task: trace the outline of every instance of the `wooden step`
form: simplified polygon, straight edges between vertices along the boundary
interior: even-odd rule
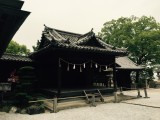
[[[85,100],[79,100],[75,101],[70,101],[58,103],[57,109],[59,110],[57,111],[71,108],[74,108],[88,106],[88,105]],[[44,103],[45,107],[49,109],[51,111],[53,111],[53,102],[51,101],[45,101]]]

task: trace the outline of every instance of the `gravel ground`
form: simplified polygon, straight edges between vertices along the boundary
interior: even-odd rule
[[[126,101],[124,102],[128,102],[131,104],[125,103],[109,103],[97,105],[97,107],[84,107],[72,109],[63,110],[58,112],[59,113],[49,113],[34,115],[28,115],[14,114],[0,113],[0,120],[160,120],[160,108],[155,108],[150,106],[160,106],[160,89],[149,89],[148,92],[148,96],[151,98],[145,98],[135,99]],[[135,91],[132,91],[128,92],[124,92],[125,95],[137,95],[137,92]],[[147,106],[136,105],[132,105],[134,104],[140,104],[145,105]],[[143,93],[142,96],[144,96]],[[156,102],[155,104],[153,103]]]
[[[160,108],[160,89],[149,89],[147,90],[148,96],[150,98],[143,98],[145,97],[144,92],[144,90],[141,90],[141,92],[142,98],[134,100],[129,100],[124,102],[126,103],[137,104],[147,106]],[[136,96],[137,95],[137,91],[131,91],[127,92],[127,91],[123,93],[126,95],[131,95]]]

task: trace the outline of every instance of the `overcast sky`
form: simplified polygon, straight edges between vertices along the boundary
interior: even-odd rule
[[[13,40],[17,41],[20,44],[25,44],[28,48],[32,50],[32,46],[36,44],[37,40],[41,40],[41,34],[44,28],[44,24],[50,27],[62,30],[83,34],[89,31],[93,28],[95,33],[97,34],[101,29],[102,28],[104,23],[113,19],[116,19],[122,16],[125,17],[129,17],[132,15],[139,17],[143,16],[141,15],[151,16],[155,17],[158,22],[160,22],[160,0],[22,0],[25,1],[22,10],[30,11],[31,13],[14,37]]]

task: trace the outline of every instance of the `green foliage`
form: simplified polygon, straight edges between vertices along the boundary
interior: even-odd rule
[[[108,22],[105,23],[99,35],[105,42],[112,45],[116,47],[125,48],[131,53],[129,55],[132,60],[133,60],[138,64],[147,64],[148,62],[155,63],[160,63],[160,23],[157,23],[155,19],[152,17],[143,16],[140,18],[133,16],[129,17],[131,18],[123,17],[122,17],[116,20],[112,20]]]
[[[30,66],[26,66],[21,68],[18,70],[19,82],[17,86],[16,84],[16,100],[18,101],[18,105],[23,105],[27,106],[28,105],[28,101],[31,100],[33,100],[32,94],[34,93],[34,90],[36,78],[34,68]]]
[[[154,65],[153,68],[155,72],[160,72],[160,64],[156,64],[158,65]]]
[[[32,105],[27,108],[27,113],[31,115],[36,114],[44,113],[45,111],[45,109],[43,105],[41,104],[42,105],[36,104],[38,105]]]
[[[141,71],[140,74],[140,80],[143,81],[147,80],[148,82],[153,80],[153,69],[151,68],[146,67],[145,70]]]
[[[20,93],[17,93],[15,97],[17,101],[17,105],[23,107],[28,105],[28,101],[31,99],[31,95],[30,97],[27,93],[18,92]]]
[[[149,87],[152,88],[156,88],[156,82],[154,81],[150,81],[149,83]]]
[[[18,72],[19,78],[21,82],[25,82],[30,83],[31,81],[31,83],[36,81],[35,69],[33,67],[29,66],[25,66],[21,68],[18,70]]]
[[[20,55],[26,55],[30,53],[30,50],[28,49],[27,48],[25,45],[21,45],[16,42],[12,40],[9,44],[6,50],[6,53],[8,53]]]
[[[0,103],[0,112],[5,112],[9,113],[10,109],[11,109],[11,105],[9,104],[5,104],[1,105]]]
[[[29,66],[25,66],[21,68],[18,70],[19,81],[22,83],[33,83],[33,85],[36,80],[35,69],[33,67]]]
[[[144,70],[139,72],[139,80],[137,84],[136,77],[136,72],[133,71],[131,74],[131,78],[133,82],[134,81],[137,85],[137,87],[141,88],[146,87],[146,81],[147,83],[147,84],[152,83],[154,82],[152,82],[153,80],[153,68],[146,67]]]

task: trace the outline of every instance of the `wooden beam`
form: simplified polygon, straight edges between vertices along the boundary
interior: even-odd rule
[[[116,73],[116,67],[115,58],[114,56],[113,67],[113,79],[114,87],[114,91],[117,92],[117,86]]]
[[[61,66],[58,65],[58,84],[57,97],[60,97],[61,91],[61,80],[62,82],[61,77]],[[58,62],[58,64],[59,64],[59,63]]]

